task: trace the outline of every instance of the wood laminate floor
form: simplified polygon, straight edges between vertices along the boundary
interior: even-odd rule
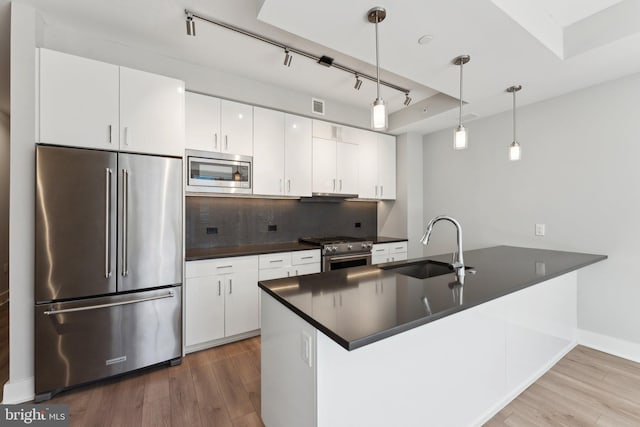
[[[70,404],[71,426],[107,426],[122,427],[133,426],[244,427],[263,426],[260,417],[260,341],[258,337],[188,355],[180,366],[157,368],[67,392],[55,397],[49,402]],[[640,426],[640,364],[635,363],[584,347],[578,346],[535,383],[488,422],[484,426],[537,426]]]

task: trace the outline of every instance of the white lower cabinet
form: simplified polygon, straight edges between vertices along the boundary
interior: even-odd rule
[[[205,348],[214,341],[254,331],[260,328],[259,310],[258,265],[258,255],[197,261],[186,262],[185,303],[185,348],[193,351]]]
[[[378,244],[374,244],[372,248],[372,264],[376,264],[388,262],[407,260],[408,259],[407,252],[407,241],[398,242]]]
[[[259,280],[269,280],[307,274],[319,273],[321,270],[321,255],[319,249],[259,255],[259,261],[260,268],[259,273]]]

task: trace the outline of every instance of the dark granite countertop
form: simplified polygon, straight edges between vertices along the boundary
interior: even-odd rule
[[[384,236],[375,236],[373,237],[367,237],[366,239],[372,240],[374,244],[392,243],[399,242],[404,242],[409,240],[406,238],[400,238]]]
[[[426,279],[418,279],[388,270],[391,266],[416,262],[412,260],[385,264],[381,266],[365,266],[289,278],[258,282],[261,288],[347,350],[352,350],[500,297],[603,260],[608,256],[506,246],[464,251],[465,264],[477,272],[465,276],[463,305],[455,301],[456,274],[450,273]],[[449,262],[451,254],[428,257],[433,260]],[[432,314],[428,314],[423,301],[426,296]]]
[[[286,242],[284,243],[279,243],[244,245],[229,247],[224,247],[197,249],[187,249],[185,257],[187,261],[221,258],[262,254],[317,249],[321,248],[315,245],[297,242]]]

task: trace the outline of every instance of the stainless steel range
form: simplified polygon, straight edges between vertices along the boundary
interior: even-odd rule
[[[371,264],[371,251],[373,244],[372,240],[367,240],[363,238],[357,238],[345,236],[337,236],[333,237],[307,237],[298,239],[302,242],[318,245],[322,247],[322,272],[346,268]]]

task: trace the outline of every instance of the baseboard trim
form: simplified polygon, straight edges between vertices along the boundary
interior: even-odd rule
[[[584,346],[639,363],[640,363],[640,343],[625,340],[605,335],[590,331],[580,329],[578,332],[578,343]]]
[[[534,383],[554,366],[558,362],[572,350],[578,344],[574,339],[562,349],[550,360],[542,366],[521,384],[516,387],[499,402],[490,409],[473,424],[475,426],[482,426],[516,398],[530,386]]]
[[[226,344],[242,340],[260,335],[260,329],[240,334],[211,341],[184,347],[185,354],[188,354],[199,351]]]
[[[3,399],[2,404],[18,404],[28,402],[34,400],[34,377],[29,377],[29,378],[19,381],[12,382],[10,381],[4,384]]]

